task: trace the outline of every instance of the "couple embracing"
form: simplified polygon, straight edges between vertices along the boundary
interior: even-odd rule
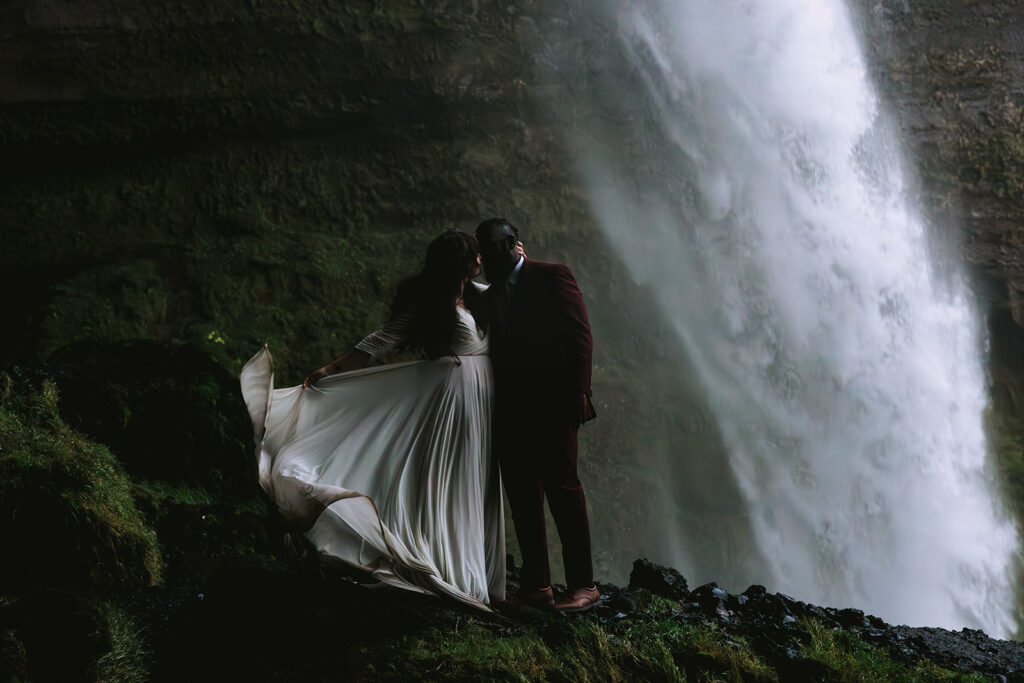
[[[601,603],[593,578],[590,536],[583,491],[577,475],[577,429],[594,415],[590,390],[592,339],[583,298],[568,267],[525,259],[517,229],[503,218],[491,218],[478,225],[475,236],[451,230],[430,243],[422,272],[400,283],[388,322],[343,356],[310,374],[301,386],[274,390],[272,358],[265,346],[241,372],[242,391],[256,431],[260,482],[284,516],[319,552],[323,560],[362,570],[383,584],[446,596],[480,608],[505,601],[505,561],[502,483],[508,499],[523,560],[519,590],[511,602],[578,612]],[[569,592],[556,603],[551,589],[544,512],[545,496],[559,531]],[[364,367],[371,361],[401,348],[417,352],[428,360]],[[473,282],[483,268],[489,287]]]

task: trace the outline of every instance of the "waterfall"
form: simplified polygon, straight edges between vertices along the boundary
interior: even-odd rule
[[[817,604],[858,607],[898,624],[980,628],[1001,638],[1016,631],[1011,565],[1020,543],[991,486],[982,418],[986,400],[980,325],[964,277],[936,260],[895,140],[873,91],[850,19],[838,0],[643,0],[605,9],[601,21],[615,47],[576,54],[574,148],[601,230],[638,282],[650,284],[685,353],[696,369],[745,503],[768,575],[751,575],[748,580]]]

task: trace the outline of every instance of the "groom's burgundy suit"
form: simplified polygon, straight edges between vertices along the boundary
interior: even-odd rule
[[[570,588],[593,586],[590,534],[583,489],[577,475],[577,431],[579,420],[579,396],[586,395],[587,417],[594,416],[589,400],[591,389],[592,339],[583,298],[569,268],[563,265],[524,260],[513,286],[493,282],[486,295],[492,315],[491,354],[495,377],[493,448],[499,462],[523,558],[521,584],[526,590],[550,585],[543,500],[546,495],[561,540],[567,581]]]

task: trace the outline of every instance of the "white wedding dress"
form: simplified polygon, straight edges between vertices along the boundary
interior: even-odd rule
[[[365,570],[384,584],[447,596],[484,609],[491,599],[505,598],[504,519],[498,468],[490,456],[490,422],[493,384],[487,341],[469,312],[459,306],[452,350],[458,356],[373,367],[322,378],[314,387],[273,389],[273,364],[266,346],[241,371],[242,392],[256,431],[259,481],[286,519],[301,529],[324,558]],[[404,338],[409,320],[398,316],[356,346],[378,358]]]

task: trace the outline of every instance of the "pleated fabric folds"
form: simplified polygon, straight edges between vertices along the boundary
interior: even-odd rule
[[[490,456],[490,423],[493,381],[485,343],[465,348],[478,354],[374,367],[322,378],[315,387],[273,389],[273,360],[266,346],[242,368],[241,389],[254,426],[260,483],[289,523],[303,531],[324,558],[366,571],[380,582],[411,590],[444,595],[482,609],[493,599],[503,599],[505,578],[504,525],[498,467]]]

